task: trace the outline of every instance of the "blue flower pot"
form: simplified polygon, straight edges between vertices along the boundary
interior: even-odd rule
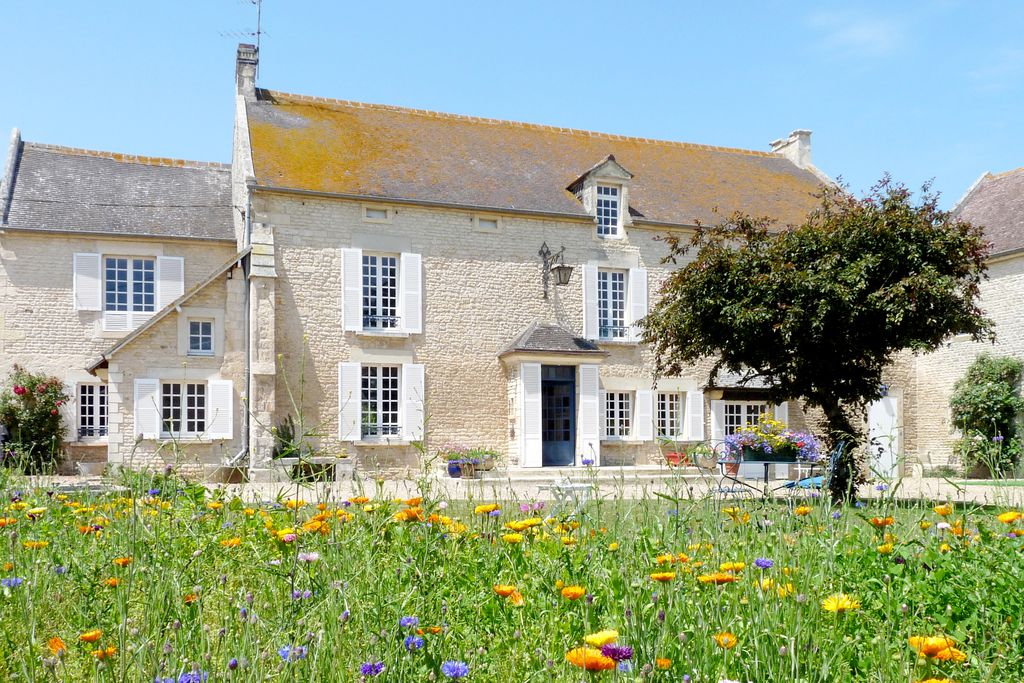
[[[462,470],[461,463],[454,461],[449,461],[447,465],[447,469],[448,475],[452,478],[462,478]]]

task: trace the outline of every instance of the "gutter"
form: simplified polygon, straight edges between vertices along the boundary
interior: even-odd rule
[[[161,235],[150,233],[123,233],[99,230],[76,230],[53,228],[41,228],[15,227],[8,225],[3,225],[3,232],[16,232],[28,234],[56,234],[68,236],[83,236],[105,238],[122,240],[126,238],[149,239],[163,241],[186,241],[191,243],[198,242],[233,244],[235,239],[211,237],[175,235]]]

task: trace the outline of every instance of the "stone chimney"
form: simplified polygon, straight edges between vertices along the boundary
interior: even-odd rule
[[[238,48],[236,66],[236,83],[237,93],[243,96],[245,100],[253,102],[256,98],[256,74],[258,63],[258,49],[252,44],[239,44]]]
[[[777,139],[770,143],[772,152],[782,155],[800,168],[807,169],[812,166],[811,149],[811,130],[793,130],[786,139]]]

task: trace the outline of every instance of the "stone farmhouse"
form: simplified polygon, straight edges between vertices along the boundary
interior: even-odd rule
[[[636,328],[668,272],[661,235],[739,211],[776,218],[780,226],[799,221],[817,203],[815,193],[828,178],[811,164],[810,131],[797,130],[764,152],[670,142],[283,93],[256,87],[257,51],[241,44],[237,58],[233,157],[230,165],[138,157],[25,142],[14,132],[0,190],[0,360],[59,375],[74,398],[66,416],[71,459],[143,467],[171,461],[197,470],[245,469],[250,480],[275,478],[273,428],[293,417],[327,454],[344,450],[366,464],[410,465],[418,461],[419,447],[454,443],[495,448],[512,467],[655,463],[663,440],[715,442],[768,411],[798,427],[807,419],[796,405],[769,406],[762,390],[730,384],[705,388],[706,367],[652,384],[652,359]],[[905,404],[932,392],[928,359],[896,368],[891,402],[874,413],[909,446],[939,448],[922,434],[942,420],[939,408]],[[973,195],[986,192],[983,180],[962,204],[966,213]]]

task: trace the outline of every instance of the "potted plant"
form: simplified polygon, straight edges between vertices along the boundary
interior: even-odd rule
[[[437,454],[439,458],[446,462],[446,467],[448,475],[452,478],[460,478],[463,476],[462,461],[467,454],[467,449],[461,446],[448,444],[438,449]]]
[[[689,464],[689,457],[685,451],[673,451],[664,453],[665,461],[669,466],[674,467],[685,466]]]
[[[470,449],[467,456],[480,461],[476,468],[479,471],[489,471],[494,468],[498,453],[492,449],[480,447]]]
[[[725,438],[725,460],[738,462],[743,461],[776,462],[784,463],[800,461],[815,462],[820,459],[820,445],[816,437],[808,433],[789,430],[784,423],[763,415],[757,424],[740,427],[737,432]]]

